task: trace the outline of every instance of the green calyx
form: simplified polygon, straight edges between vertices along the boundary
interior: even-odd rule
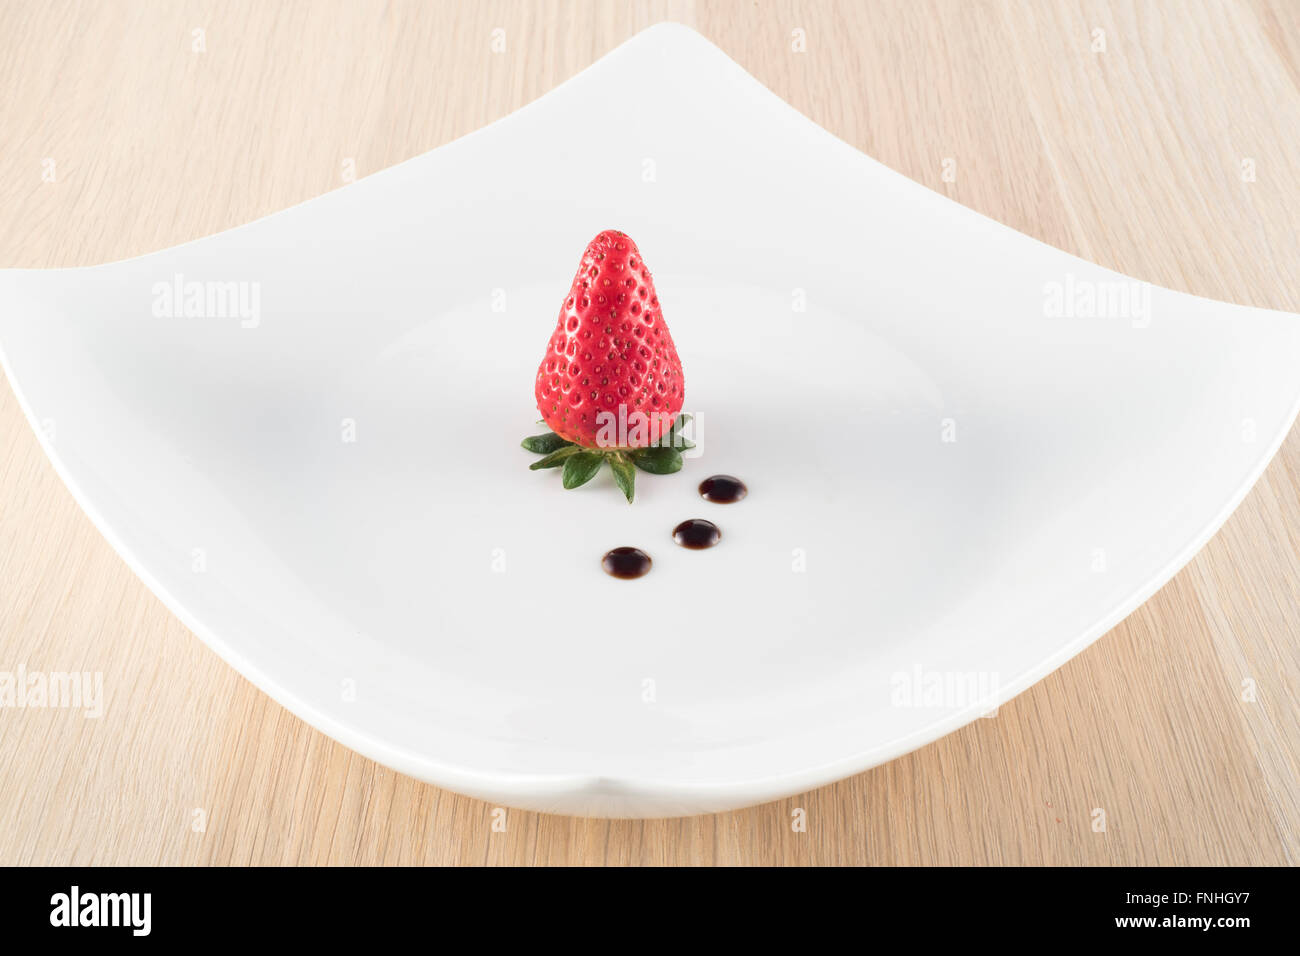
[[[607,448],[579,446],[551,432],[526,438],[520,444],[525,450],[545,456],[530,465],[530,470],[562,468],[562,484],[565,489],[575,488],[585,484],[595,477],[605,462],[609,463],[616,483],[630,504],[634,499],[636,468],[652,474],[673,474],[683,467],[682,451],[696,446],[682,436],[681,432],[691,417],[683,414],[677,417],[668,435],[661,444],[640,448],[613,447]]]

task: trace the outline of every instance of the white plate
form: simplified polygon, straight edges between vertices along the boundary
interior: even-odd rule
[[[961,726],[1060,666],[1153,593],[1204,544],[1253,484],[1288,430],[1300,398],[1300,324],[1295,317],[1141,286],[1003,227],[886,169],[801,117],[694,32],[664,24],[644,32],[538,102],[471,136],[285,212],[178,248],[91,269],[0,272],[0,337],[9,378],[61,477],[116,550],[183,621],[260,688],[327,734],[402,772],[505,805],[592,815],[671,815],[738,807],[812,788],[895,757]],[[607,226],[630,232],[649,263],[685,368],[687,405],[703,422],[702,455],[677,476],[640,476],[638,500],[629,508],[607,477],[565,493],[556,472],[530,472],[518,439],[537,430],[532,380],[584,243]],[[170,315],[157,285],[243,282],[249,309]],[[601,574],[600,554],[618,544],[644,547],[657,562],[649,577],[626,583]],[[725,538],[713,551],[687,552],[669,541],[670,528],[688,516],[717,520]],[[694,486],[713,472],[741,475],[751,495],[735,507],[705,504]]]

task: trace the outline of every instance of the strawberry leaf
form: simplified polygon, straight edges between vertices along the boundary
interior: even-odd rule
[[[668,436],[668,441],[663,443],[665,447],[680,449],[687,449],[696,447],[694,443],[681,436],[685,426],[693,419],[690,414],[682,413],[675,419]]]
[[[636,468],[655,474],[671,474],[683,468],[682,449],[693,448],[694,444],[681,437],[681,430],[692,419],[689,414],[680,414],[672,427],[661,439],[662,444],[636,448],[590,448],[576,444],[551,431],[521,440],[521,448],[544,456],[530,465],[531,471],[563,467],[562,482],[565,489],[580,487],[593,479],[605,461],[609,461],[617,487],[623,492],[629,504],[634,501]]]
[[[678,449],[667,447],[650,447],[639,451],[634,457],[634,464],[643,470],[653,474],[671,474],[680,470],[683,466],[683,459]]]
[[[562,447],[573,444],[553,432],[548,432],[544,434],[528,437],[521,441],[521,446],[528,451],[544,455],[548,455]]]
[[[567,457],[564,463],[562,482],[564,489],[570,489],[578,487],[590,481],[598,472],[605,459],[603,455],[591,452],[580,451]]]
[[[530,470],[536,470],[557,467],[565,463],[566,459],[582,451],[581,447],[570,444],[555,451],[530,465]]]
[[[635,469],[632,463],[625,457],[621,455],[615,455],[610,458],[610,462],[616,484],[623,492],[629,504],[633,502],[635,486]]]

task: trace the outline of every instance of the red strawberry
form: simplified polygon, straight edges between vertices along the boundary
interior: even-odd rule
[[[605,230],[588,243],[537,374],[535,391],[536,403],[547,425],[564,440],[592,449],[617,444],[627,447],[643,447],[658,442],[680,412],[684,398],[684,380],[680,360],[662,313],[651,275],[634,241],[621,231]],[[610,420],[627,424],[601,430]],[[646,424],[640,430],[635,425],[642,415]]]

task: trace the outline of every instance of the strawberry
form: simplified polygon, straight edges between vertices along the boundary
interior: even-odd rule
[[[673,340],[661,313],[653,281],[635,243],[626,234],[607,229],[588,244],[566,298],[536,378],[536,402],[547,425],[564,439],[590,448],[609,443],[598,441],[600,411],[618,415],[620,404],[626,408],[625,420],[639,410],[655,423],[652,432],[628,443],[644,446],[659,438],[658,428],[667,429],[682,406],[684,395],[682,369]],[[651,413],[665,413],[668,420],[656,419]]]
[[[609,461],[619,486],[632,501],[633,465],[654,473],[671,473],[681,468],[680,448],[690,446],[679,435],[687,417],[680,414],[684,398],[684,379],[680,360],[663,316],[651,275],[634,241],[621,231],[605,230],[587,245],[535,379],[536,404],[552,433],[524,440],[524,448],[547,455],[532,468],[564,467],[564,487],[576,487],[594,477],[603,462]]]

